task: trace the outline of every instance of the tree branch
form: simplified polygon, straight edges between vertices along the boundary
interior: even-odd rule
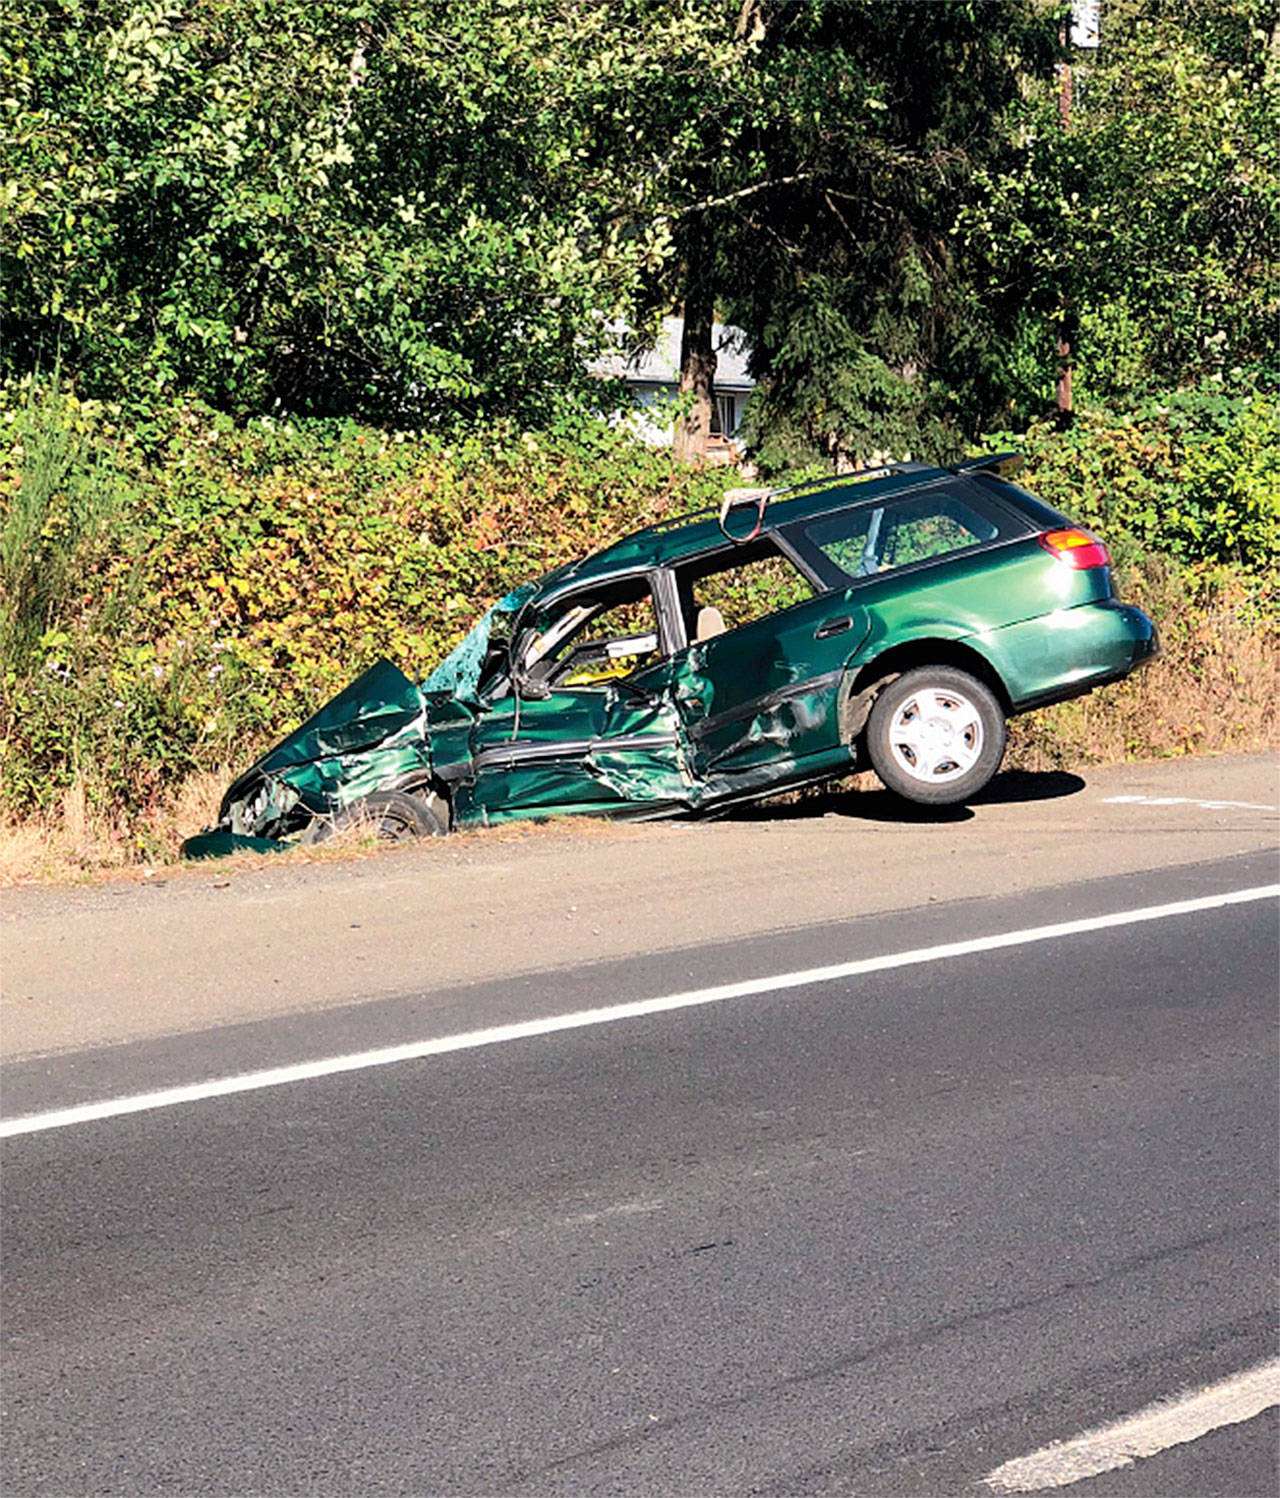
[[[816,174],[812,172],[805,172],[789,176],[771,179],[716,198],[709,198],[670,213],[660,216],[661,219],[672,220],[726,205],[774,188],[811,180]]]
[[[857,238],[847,221],[836,206],[830,191],[825,191],[824,196],[830,210],[844,228],[851,241],[857,243]]]

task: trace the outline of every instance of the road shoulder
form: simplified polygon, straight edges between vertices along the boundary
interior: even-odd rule
[[[269,862],[253,872],[183,871],[161,882],[83,890],[9,890],[3,895],[3,997],[0,1001],[0,1051],[8,1059],[176,1034],[409,993],[431,993],[499,978],[752,937],[961,898],[1021,894],[1061,884],[1277,849],[1280,756],[1266,755],[1110,767],[1082,775],[1000,776],[983,803],[929,821],[878,793],[857,792],[716,822],[612,826],[593,823],[448,839],[355,863],[291,867]]]

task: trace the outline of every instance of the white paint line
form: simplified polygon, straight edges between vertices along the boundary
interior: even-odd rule
[[[1280,809],[1275,804],[1246,803],[1239,801],[1215,799],[1200,800],[1183,797],[1159,797],[1131,794],[1102,798],[1102,804],[1125,804],[1158,807],[1185,805],[1203,809],[1245,809],[1274,812]]]
[[[1280,1358],[1171,1402],[1153,1405],[1133,1416],[1003,1464],[985,1477],[986,1485],[1003,1492],[1031,1492],[1064,1487],[1195,1440],[1223,1426],[1244,1422],[1280,1403]]]
[[[906,967],[1272,898],[1280,897],[1280,883],[961,941],[559,1015],[237,1075],[61,1109],[0,1120],[0,1139],[335,1075],[555,1033]]]

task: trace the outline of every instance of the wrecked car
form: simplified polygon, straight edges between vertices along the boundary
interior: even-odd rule
[[[358,817],[391,840],[566,812],[643,818],[716,809],[870,766],[900,797],[932,805],[966,801],[980,791],[1001,764],[1008,717],[1119,680],[1158,651],[1147,615],[1118,601],[1105,544],[1012,482],[1018,455],[997,455],[947,469],[909,462],[780,491],[737,491],[719,509],[651,526],[519,589],[498,603],[428,679],[417,685],[388,661],[379,662],[241,775],[226,792],[216,826],[183,845],[188,857],[316,839]]]

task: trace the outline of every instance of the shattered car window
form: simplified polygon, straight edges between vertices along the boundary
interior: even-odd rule
[[[475,702],[482,682],[492,670],[495,656],[504,656],[515,616],[538,586],[530,582],[508,594],[484,614],[470,632],[421,684],[422,691],[446,693],[462,701]]]

